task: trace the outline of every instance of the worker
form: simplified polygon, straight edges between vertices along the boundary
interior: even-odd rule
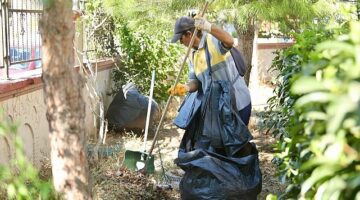
[[[170,88],[169,92],[173,95],[178,95],[185,94],[181,91],[196,92],[200,86],[203,92],[208,87],[210,82],[207,73],[208,70],[206,58],[205,44],[207,43],[209,55],[211,59],[212,78],[215,80],[226,80],[231,82],[233,86],[236,103],[236,108],[239,112],[240,117],[246,126],[248,125],[252,109],[249,89],[248,89],[243,77],[239,75],[237,69],[229,51],[234,42],[232,37],[230,34],[218,27],[213,25],[203,18],[197,17],[193,18],[184,16],[176,21],[174,32],[175,33],[171,41],[173,43],[178,41],[182,44],[188,47],[193,33],[196,27],[200,30],[194,40],[192,53],[189,64],[190,65],[189,82],[186,84],[179,84],[174,88]]]
[[[191,94],[196,93],[196,98],[186,98],[201,102],[200,106],[196,103],[192,106],[182,106],[181,109],[198,109],[189,111],[184,116],[191,117],[190,123],[186,124],[185,131],[175,163],[184,170],[185,174],[180,184],[181,199],[232,199],[255,200],[260,192],[262,180],[259,165],[258,155],[255,144],[251,143],[252,137],[247,127],[251,113],[251,104],[250,93],[243,78],[239,74],[229,50],[233,47],[234,41],[230,34],[201,17],[189,17],[185,16],[178,19],[175,24],[174,35],[171,42],[178,42],[189,47],[191,39],[196,29],[198,30],[191,47],[192,51],[189,57],[189,67],[188,84],[179,84],[169,89],[170,95],[183,95],[185,90]]]

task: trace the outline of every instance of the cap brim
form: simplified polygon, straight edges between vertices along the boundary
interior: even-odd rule
[[[178,34],[174,34],[173,38],[171,39],[171,43],[176,43],[179,39],[180,41],[180,39],[182,35],[182,33],[176,33]]]

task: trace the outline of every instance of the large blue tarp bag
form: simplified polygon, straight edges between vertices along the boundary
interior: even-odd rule
[[[201,105],[201,94],[197,92],[192,92],[194,93],[188,93],[187,95],[183,101],[179,109],[178,110],[178,114],[174,120],[174,122],[173,123],[178,127],[182,129],[186,129],[191,121],[195,115],[195,114],[199,109]]]
[[[180,183],[180,188],[181,198],[185,200],[195,199],[200,200],[205,199],[210,200],[233,200],[231,199],[255,200],[261,191],[262,183],[262,179],[259,164],[258,153],[254,144],[250,142],[252,137],[247,127],[241,120],[233,104],[234,100],[230,83],[225,81],[214,81],[208,94],[203,100],[201,107],[195,114],[187,128],[181,142],[178,157],[174,162],[185,171],[185,173]]]

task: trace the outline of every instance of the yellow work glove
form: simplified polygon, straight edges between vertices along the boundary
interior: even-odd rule
[[[173,85],[172,87],[168,89],[168,94],[174,96],[184,96],[187,92],[187,86],[183,84],[177,84],[174,89]]]

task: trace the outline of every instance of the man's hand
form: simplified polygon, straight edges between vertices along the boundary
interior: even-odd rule
[[[197,29],[205,31],[209,33],[211,32],[211,26],[212,26],[210,22],[209,22],[205,19],[204,18],[199,16],[196,16],[194,17],[195,21],[195,26]]]
[[[176,96],[184,96],[188,91],[187,86],[183,84],[177,84],[175,88],[173,87],[169,88],[168,91],[169,95]]]

